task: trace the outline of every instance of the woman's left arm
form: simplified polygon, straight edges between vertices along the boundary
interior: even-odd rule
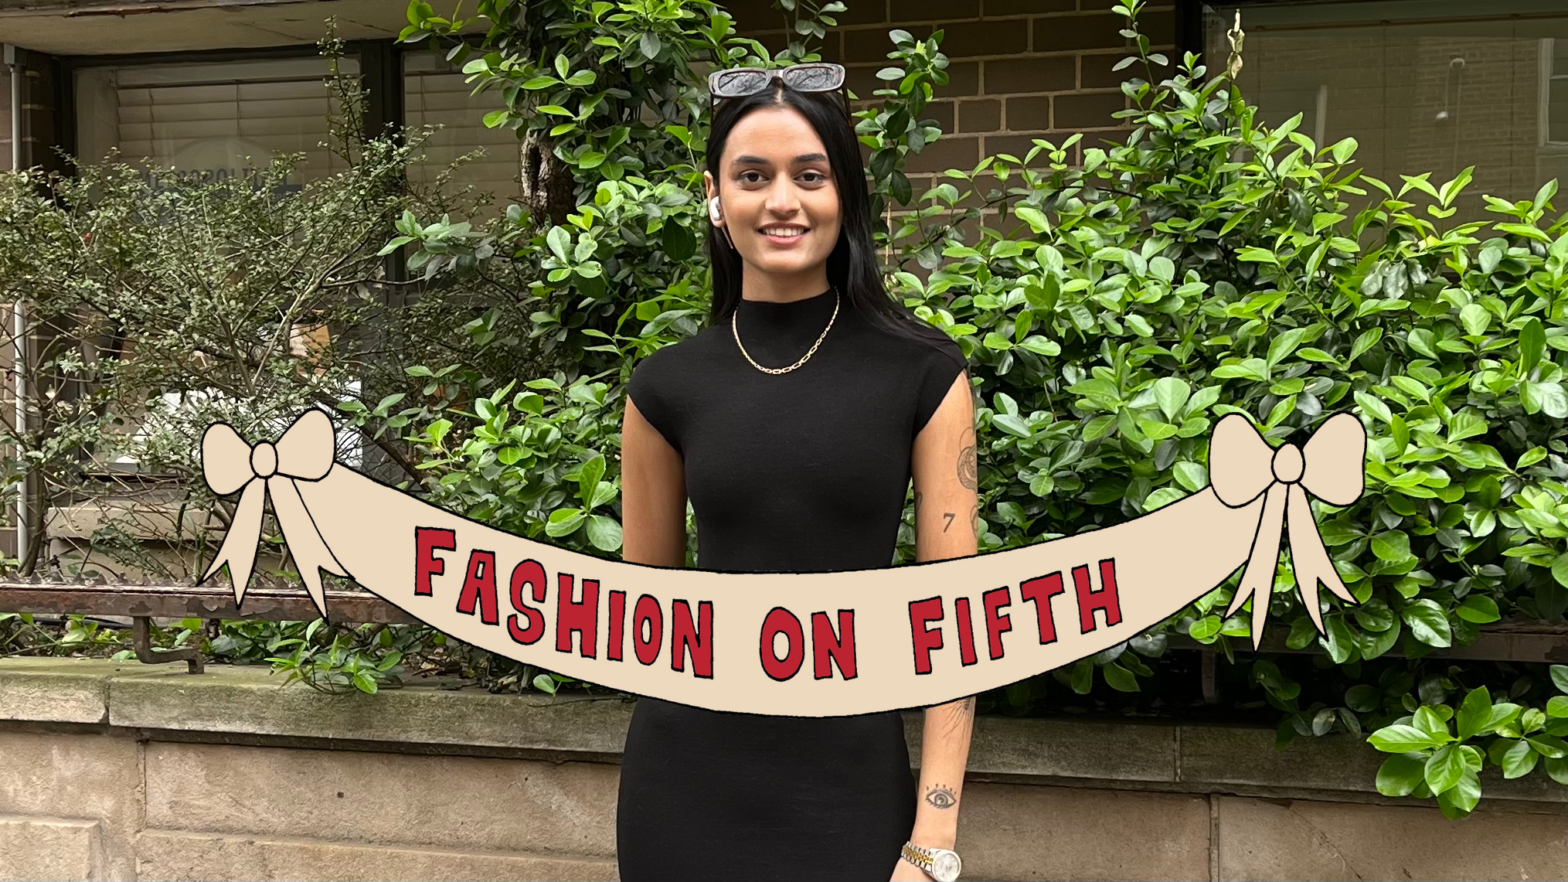
[[[956,379],[938,409],[914,441],[911,466],[914,486],[917,562],[972,556],[978,553],[977,454],[973,402],[967,370]],[[917,846],[954,849],[974,716],[974,697],[927,708],[924,715],[916,821],[910,840]],[[901,859],[892,879],[924,879],[929,878],[915,866]]]

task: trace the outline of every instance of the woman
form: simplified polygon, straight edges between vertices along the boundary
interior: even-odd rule
[[[622,447],[624,560],[665,567],[684,566],[688,492],[698,527],[698,566],[732,572],[813,572],[889,567],[912,475],[919,561],[975,555],[978,521],[972,399],[962,350],[885,293],[876,263],[863,161],[846,106],[842,67],[815,63],[778,72],[719,71],[710,80],[716,102],[705,175],[714,292],[710,327],[639,362],[629,384]],[[898,711],[830,719],[722,713],[642,697],[636,704],[623,755],[616,837],[621,880],[924,879],[950,876],[972,722],[973,698],[925,709],[918,789]]]

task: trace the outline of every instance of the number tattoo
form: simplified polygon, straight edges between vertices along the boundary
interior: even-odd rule
[[[945,533],[955,517],[955,513],[949,512],[945,512],[943,516],[948,520],[942,529]]]

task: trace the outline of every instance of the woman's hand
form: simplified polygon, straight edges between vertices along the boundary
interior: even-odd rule
[[[895,866],[890,882],[931,882],[931,877],[918,867],[909,862],[901,856]]]

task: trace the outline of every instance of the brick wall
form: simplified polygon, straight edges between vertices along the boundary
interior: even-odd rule
[[[1110,70],[1126,53],[1126,40],[1118,34],[1125,20],[1111,11],[1109,0],[844,0],[849,10],[836,16],[840,26],[828,32],[820,52],[825,59],[846,65],[849,88],[859,99],[856,110],[881,101],[873,92],[888,85],[874,77],[894,47],[886,34],[897,27],[921,40],[939,28],[945,32],[940,50],[950,58],[948,86],[937,90],[923,117],[938,121],[943,137],[909,159],[908,169],[917,196],[932,185],[934,174],[949,168],[972,169],[982,158],[1008,152],[1022,160],[1038,137],[1060,143],[1069,133],[1084,132],[1083,145],[1122,138],[1125,131],[1111,114],[1127,106],[1119,88],[1121,73]],[[786,44],[790,35],[769,0],[731,0],[723,5],[735,16],[737,30],[776,51]],[[1171,51],[1176,40],[1175,5],[1151,5],[1139,19],[1153,46]]]

